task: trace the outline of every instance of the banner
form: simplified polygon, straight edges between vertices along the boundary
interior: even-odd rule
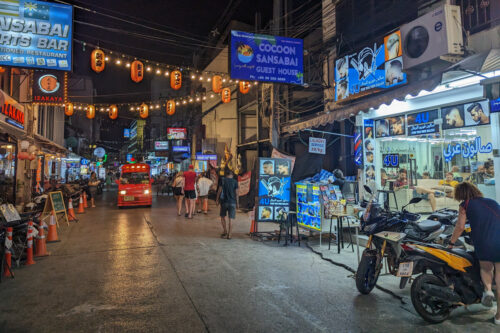
[[[72,67],[72,40],[73,6],[30,0],[0,0],[0,66],[12,66],[71,71]]]
[[[287,218],[289,210],[290,198],[291,176],[291,162],[287,159],[265,158],[259,158],[259,164],[257,213],[256,221],[263,222],[278,222]]]
[[[240,176],[238,176],[238,194],[240,197],[248,194],[250,190],[251,176],[251,171],[249,171]]]

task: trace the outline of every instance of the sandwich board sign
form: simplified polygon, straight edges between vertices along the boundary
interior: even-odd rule
[[[56,191],[54,192],[49,192],[44,208],[42,215],[42,220],[46,215],[50,216],[53,213],[56,219],[57,226],[59,226],[59,218],[58,214],[63,215],[61,216],[66,222],[69,226],[69,221],[67,216],[66,207],[65,207],[63,195],[61,191]]]

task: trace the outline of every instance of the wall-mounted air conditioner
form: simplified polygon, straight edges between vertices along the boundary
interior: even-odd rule
[[[445,5],[436,9],[401,27],[401,32],[403,44],[403,52],[404,68],[407,69],[438,58],[443,58],[447,56],[458,56],[463,54],[463,43],[460,7],[453,5]]]

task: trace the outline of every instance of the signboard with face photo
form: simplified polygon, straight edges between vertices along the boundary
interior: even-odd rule
[[[403,116],[398,116],[396,117],[386,118],[389,123],[390,129],[389,127],[389,132],[391,136],[404,135],[405,133],[405,117]]]
[[[260,222],[278,222],[283,219],[286,219],[288,215],[290,199],[291,169],[291,161],[287,159],[269,158],[259,158],[258,190],[257,215],[256,220]]]
[[[441,115],[443,122],[441,127],[445,130],[447,129],[460,128],[465,126],[464,115],[464,105],[457,105],[455,106],[446,107],[441,109]]]
[[[473,126],[490,124],[489,108],[488,101],[484,100],[485,101],[481,101],[465,104],[464,106],[465,126]]]
[[[376,136],[377,138],[390,136],[390,124],[388,120],[386,119],[380,119],[375,121],[376,132]]]
[[[438,117],[438,109],[433,110],[425,111],[408,115],[407,116],[408,135],[412,136],[417,135],[422,135],[435,133],[439,133],[439,125],[436,124],[435,121]]]

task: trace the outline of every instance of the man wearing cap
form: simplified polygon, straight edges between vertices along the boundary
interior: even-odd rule
[[[184,173],[184,191],[186,203],[186,212],[185,216],[191,220],[195,210],[196,194],[195,190],[196,174],[194,171],[194,166],[189,164],[189,170]]]

